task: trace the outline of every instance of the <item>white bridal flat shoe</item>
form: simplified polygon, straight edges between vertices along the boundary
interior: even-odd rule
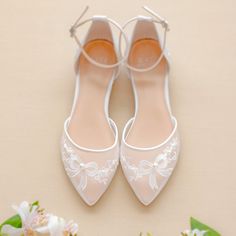
[[[129,47],[129,54],[126,62],[133,88],[135,103],[135,112],[134,117],[129,120],[125,126],[122,137],[121,150],[121,160],[122,168],[127,179],[138,199],[145,205],[150,204],[157,196],[166,184],[172,173],[176,165],[180,148],[180,143],[177,128],[177,122],[171,111],[169,99],[168,77],[170,68],[167,51],[165,47],[166,43],[166,34],[168,30],[168,23],[157,14],[145,6],[144,9],[150,13],[153,17],[138,16],[131,19],[124,25],[123,30],[130,22],[137,21],[133,33]],[[161,25],[164,31],[163,44],[161,41],[155,24]]]
[[[66,120],[64,124],[64,132],[62,138],[61,146],[62,158],[66,172],[75,188],[85,202],[89,205],[94,205],[106,190],[110,183],[116,171],[119,161],[119,150],[118,133],[116,125],[109,115],[108,109],[110,96],[113,83],[117,75],[118,67],[125,58],[119,61],[114,44],[110,24],[118,28],[122,33],[122,28],[113,20],[104,16],[95,16],[83,21],[80,20],[86,12],[88,8],[87,6],[83,13],[72,27],[70,31],[79,46],[79,51],[77,55],[75,63],[76,79],[76,85],[73,105],[70,116]],[[76,29],[87,22],[92,22],[83,44],[81,43],[76,35]]]

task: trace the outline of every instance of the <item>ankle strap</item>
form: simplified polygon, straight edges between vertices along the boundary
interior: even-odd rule
[[[158,14],[152,10],[148,7],[147,6],[143,6],[143,9],[153,16],[154,17],[137,16],[133,18],[132,18],[125,23],[122,28],[123,28],[124,31],[126,27],[132,22],[136,21],[140,19],[148,19],[154,23],[159,24],[163,27],[164,31],[164,33],[162,45],[162,52],[160,56],[154,64],[147,68],[142,69],[134,67],[129,64],[127,60],[125,62],[128,69],[138,72],[146,72],[151,70],[155,68],[161,61],[165,54],[166,44],[166,35],[169,30],[169,25],[167,21]],[[119,48],[121,52],[121,43],[119,43],[119,44]],[[121,35],[120,33],[120,38],[119,42],[121,41]],[[127,58],[128,60],[128,55]]]
[[[118,23],[111,19],[105,16],[94,16],[85,20],[81,22],[81,20],[90,7],[86,6],[86,7],[74,24],[72,26],[70,29],[70,36],[74,38],[80,49],[82,54],[84,55],[87,60],[96,66],[103,68],[114,68],[118,66],[124,62],[127,59],[128,55],[128,49],[126,52],[124,57],[121,57],[119,54],[119,58],[121,58],[117,63],[113,64],[106,64],[100,63],[95,60],[91,57],[89,55],[84,49],[83,46],[80,41],[76,34],[76,29],[88,22],[98,19],[102,19],[107,21],[119,29],[120,33],[124,38],[127,45],[128,41],[127,37],[124,32],[124,31],[120,25]]]

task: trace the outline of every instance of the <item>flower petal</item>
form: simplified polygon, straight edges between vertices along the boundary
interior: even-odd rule
[[[201,231],[197,229],[195,229],[191,231],[189,230],[184,231],[183,233],[187,235],[188,236],[204,236],[207,231]]]
[[[30,204],[28,202],[24,201],[18,206],[13,205],[12,208],[15,209],[20,216],[22,220],[23,223],[24,221],[25,223],[26,219],[30,213]]]
[[[191,235],[196,236],[194,235],[199,236],[204,236],[207,231],[201,231],[197,229],[195,229],[193,230]]]
[[[6,236],[4,235],[8,236],[6,235],[15,236],[22,236],[24,232],[23,228],[16,228],[10,225],[3,225],[3,226],[1,230],[1,235]]]
[[[78,232],[78,224],[74,223],[75,222],[71,220],[71,221],[68,222],[65,227],[64,230],[72,235],[76,235]]]
[[[58,217],[53,215],[52,214],[49,218],[48,228],[50,233],[50,236],[63,236],[63,231],[65,227],[65,223],[64,219]]]

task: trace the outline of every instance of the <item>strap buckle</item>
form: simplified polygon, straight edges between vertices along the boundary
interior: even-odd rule
[[[157,19],[157,23],[161,24],[163,28],[167,31],[168,31],[170,30],[168,21],[166,20],[157,13],[152,10],[148,7],[147,6],[143,6],[143,9],[147,11],[149,13],[154,17]]]
[[[87,5],[84,10],[75,22],[71,27],[69,30],[71,38],[72,37],[74,37],[76,32],[76,30],[80,25],[79,23],[82,17],[85,15],[89,8]]]

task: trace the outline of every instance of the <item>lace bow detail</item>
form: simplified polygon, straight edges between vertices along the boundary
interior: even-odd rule
[[[118,160],[108,160],[106,161],[104,166],[100,167],[99,166],[96,162],[90,162],[84,163],[68,144],[65,141],[64,146],[63,156],[63,160],[65,167],[65,169],[69,177],[72,178],[78,176],[79,176],[80,180],[78,186],[75,187],[83,191],[86,189],[89,177],[94,179],[95,180],[100,183],[107,184],[108,179],[110,174],[115,170],[118,164]]]
[[[166,155],[164,154],[160,154],[162,155],[157,156],[154,162],[154,163],[144,160],[140,161],[139,166],[139,175],[142,176],[148,175],[149,179],[149,184],[150,186],[153,190],[158,189],[157,179],[156,174],[158,174],[164,177],[168,177],[171,175],[173,168],[167,168],[168,164],[168,160]]]
[[[124,168],[129,171],[129,181],[136,181],[140,178],[147,176],[148,178],[149,185],[152,190],[156,190],[159,188],[158,181],[157,179],[158,175],[163,177],[168,178],[171,174],[174,168],[170,167],[168,167],[169,165],[172,161],[176,161],[177,157],[177,153],[178,139],[174,138],[166,147],[160,154],[155,157],[154,161],[142,160],[136,165],[135,164],[131,164],[128,160],[132,160],[134,158],[122,156],[121,158],[123,165]]]

